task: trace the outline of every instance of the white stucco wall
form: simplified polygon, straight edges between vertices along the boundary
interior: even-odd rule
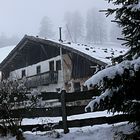
[[[21,76],[22,70],[26,70],[26,75],[27,77],[30,76],[36,75],[36,68],[37,66],[41,66],[41,73],[43,73],[49,71],[49,63],[50,61],[54,61],[54,70],[56,70],[56,61],[59,60],[60,60],[60,56],[59,56],[52,58],[38,63],[31,65],[30,66],[21,68],[14,71],[10,72],[10,78],[18,78],[18,79],[22,78],[22,74]]]
[[[25,70],[26,71],[26,75],[27,77],[30,76],[36,75],[36,68],[37,66],[41,66],[41,73],[43,73],[49,71],[49,63],[50,61],[54,61],[54,70],[56,70],[56,61],[61,60],[61,57],[59,56],[52,58],[38,63],[36,64],[31,65],[27,67],[21,68],[14,71],[10,72],[10,77],[8,78],[13,79],[21,79],[22,77],[22,70]],[[41,91],[56,92],[56,88],[58,88],[62,89],[64,84],[62,83],[64,83],[63,80],[63,74],[62,70],[59,70],[58,73],[58,83],[56,84],[51,84],[47,86],[41,86],[37,88]]]

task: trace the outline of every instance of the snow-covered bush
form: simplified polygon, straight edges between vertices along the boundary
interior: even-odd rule
[[[12,135],[21,135],[21,132],[19,132],[19,128],[21,124],[22,118],[23,117],[18,118],[14,118],[13,119],[11,110],[15,109],[24,108],[29,109],[33,107],[38,105],[40,100],[38,97],[39,94],[40,96],[40,93],[36,91],[32,91],[29,95],[28,93],[27,95],[28,91],[25,85],[25,79],[21,80],[11,80],[7,79],[0,82],[0,118],[0,123],[1,135],[7,135],[8,132],[12,133]]]
[[[115,22],[117,22],[122,29],[122,33],[123,37],[122,39],[124,42],[123,46],[124,45],[130,47],[129,51],[125,55],[113,60],[119,60],[119,64],[110,67],[98,72],[88,80],[84,84],[90,88],[97,87],[101,90],[101,95],[98,97],[94,99],[87,105],[86,110],[90,108],[92,112],[95,108],[101,108],[103,107],[115,113],[120,111],[126,113],[130,114],[134,114],[135,116],[132,121],[137,122],[138,125],[140,125],[140,120],[139,122],[140,114],[140,93],[139,95],[140,87],[139,85],[140,81],[140,0],[109,0],[109,2],[112,2],[115,6],[116,4],[116,8],[112,9],[108,9],[106,14],[109,15],[115,13]]]

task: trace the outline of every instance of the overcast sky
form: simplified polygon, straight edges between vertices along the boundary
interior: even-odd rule
[[[52,21],[55,25],[57,27],[62,26],[63,22],[64,13],[68,11],[79,11],[84,15],[88,9],[95,7],[99,9],[105,9],[108,5],[107,1],[103,0],[0,0],[0,33],[4,33],[8,36],[10,36],[14,34],[16,34],[20,36],[24,36],[24,34],[35,35],[37,35],[42,17],[46,16],[50,17]]]

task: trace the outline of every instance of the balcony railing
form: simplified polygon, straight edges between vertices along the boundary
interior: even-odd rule
[[[26,82],[26,86],[29,88],[41,86],[46,85],[52,84],[56,84],[58,81],[58,71],[49,71],[47,72],[38,74],[33,76],[27,77],[26,76],[27,81]]]

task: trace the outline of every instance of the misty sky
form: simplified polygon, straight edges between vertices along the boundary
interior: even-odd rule
[[[16,34],[20,36],[21,37],[25,35],[23,34],[35,35],[39,32],[40,22],[42,18],[42,17],[46,16],[50,17],[52,21],[56,28],[63,25],[63,21],[64,13],[68,11],[80,11],[84,16],[86,12],[86,11],[91,8],[96,7],[99,9],[105,9],[108,5],[107,1],[103,0],[0,0],[0,33],[4,33],[8,36],[10,36]]]

